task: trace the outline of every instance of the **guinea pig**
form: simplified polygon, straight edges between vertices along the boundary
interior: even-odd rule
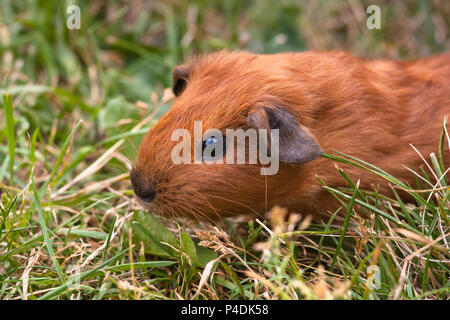
[[[437,153],[445,116],[450,113],[450,53],[409,61],[381,60],[365,60],[344,52],[329,52],[311,51],[295,53],[265,54],[222,51],[193,58],[189,63],[175,67],[173,71],[173,89],[176,99],[172,107],[145,136],[140,146],[130,177],[134,191],[142,205],[155,214],[172,217],[186,217],[214,222],[223,218],[248,214],[262,215],[275,205],[287,208],[291,212],[310,214],[317,220],[328,216],[341,205],[318,181],[317,176],[332,188],[349,186],[336,169],[334,161],[321,157],[323,152],[338,151],[368,162],[389,173],[405,183],[416,186],[416,179],[409,169],[418,170],[424,163],[411,144],[428,160],[431,152]],[[259,130],[267,135],[277,132],[278,138],[279,167],[276,173],[269,175],[261,174],[262,163],[237,163],[215,163],[195,162],[194,155],[187,155],[187,162],[172,161],[173,150],[181,140],[174,139],[174,131],[181,129],[190,134],[189,140],[195,135],[196,123],[201,123],[201,130],[215,129],[224,138],[228,129]],[[387,181],[372,173],[352,165],[338,164],[355,183],[359,179],[361,189],[374,190],[378,188],[381,194],[392,195],[392,189]],[[200,142],[201,149],[216,141],[217,133],[213,140],[204,138]],[[449,166],[450,156],[447,147],[444,154],[445,166]],[[223,158],[230,151],[224,149]]]

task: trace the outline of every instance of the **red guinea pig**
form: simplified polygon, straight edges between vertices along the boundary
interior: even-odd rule
[[[368,162],[412,186],[416,186],[415,175],[404,167],[418,171],[423,161],[409,144],[414,145],[428,160],[431,152],[437,153],[445,116],[450,114],[450,53],[411,61],[379,60],[368,61],[345,52],[325,52],[313,51],[296,53],[260,54],[223,51],[193,58],[189,63],[175,67],[173,71],[173,89],[176,99],[172,107],[147,134],[140,145],[137,158],[130,174],[133,189],[143,206],[158,215],[184,217],[215,222],[225,217],[250,214],[262,215],[276,204],[293,212],[312,215],[316,220],[329,215],[341,205],[317,180],[317,175],[330,187],[348,186],[337,170],[332,160],[321,157],[322,153],[335,150]],[[224,161],[236,159],[232,142],[219,145],[224,150],[221,154],[214,148],[223,160],[212,163],[196,162],[195,146],[201,151],[220,140],[228,142],[228,129],[256,130],[259,136],[277,137],[275,150],[270,149],[275,140],[267,140],[267,146],[258,139],[257,148],[270,148],[266,155],[276,155],[277,165],[275,174],[262,174],[267,166],[260,161],[250,163],[250,157],[246,155],[244,163]],[[338,164],[355,183],[359,179],[361,189],[374,190],[378,187],[381,194],[392,195],[392,190],[387,181],[372,173],[354,166]],[[213,129],[216,136],[195,141],[196,131],[201,130],[200,134]],[[444,154],[445,165],[449,166],[450,154],[447,148]],[[182,149],[179,144],[183,137],[189,141],[186,148]],[[183,161],[174,160],[173,155],[181,150]],[[409,200],[406,192],[403,197]]]

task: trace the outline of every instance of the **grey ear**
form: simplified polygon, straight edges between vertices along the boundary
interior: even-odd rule
[[[323,151],[314,138],[308,131],[306,128],[302,127],[294,117],[285,109],[278,107],[260,107],[249,113],[248,118],[249,124],[256,129],[266,129],[270,132],[271,129],[279,129],[279,158],[281,162],[290,163],[302,163],[314,160],[322,155]]]
[[[187,81],[188,81],[190,75],[189,68],[187,65],[179,65],[181,66],[177,66],[172,70],[173,84],[172,89],[175,96],[178,96],[183,92],[187,85]]]

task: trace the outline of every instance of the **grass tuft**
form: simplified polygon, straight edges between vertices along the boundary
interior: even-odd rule
[[[365,57],[411,58],[449,50],[450,8],[447,1],[380,1],[383,28],[371,31],[365,27],[365,9],[370,1],[277,2],[269,1],[170,1],[136,1],[136,6],[126,6],[120,1],[79,1],[82,25],[80,31],[65,28],[65,1],[2,0],[0,9],[0,80],[3,99],[0,110],[0,299],[419,299],[449,299],[449,187],[442,154],[450,142],[445,122],[439,145],[429,164],[431,175],[422,170],[414,172],[418,186],[409,186],[365,161],[338,152],[324,155],[348,183],[345,188],[335,189],[317,181],[343,204],[327,221],[312,222],[310,217],[291,214],[280,208],[274,208],[264,221],[226,221],[218,226],[156,218],[141,210],[134,200],[128,175],[142,137],[171,106],[171,68],[193,54],[226,48],[266,52],[295,51],[309,49],[343,49]],[[377,190],[363,190],[337,166],[341,163],[357,166],[385,179],[394,189],[409,192],[415,203],[403,203],[399,197],[388,198]]]

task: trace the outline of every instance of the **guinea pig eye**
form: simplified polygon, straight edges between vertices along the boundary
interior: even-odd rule
[[[216,148],[220,147],[218,146],[220,145],[214,146],[214,145],[219,143],[219,139],[215,138],[217,137],[212,136],[203,141],[203,147],[202,145],[203,151],[204,151],[207,146],[211,146],[211,148],[213,148],[210,154],[211,157],[214,158],[216,157]],[[225,138],[222,137],[223,152],[222,155],[224,156],[226,151],[226,147]]]
[[[217,141],[218,140],[214,137],[211,137],[209,138],[205,141],[204,142],[205,147],[213,143],[216,143]]]

